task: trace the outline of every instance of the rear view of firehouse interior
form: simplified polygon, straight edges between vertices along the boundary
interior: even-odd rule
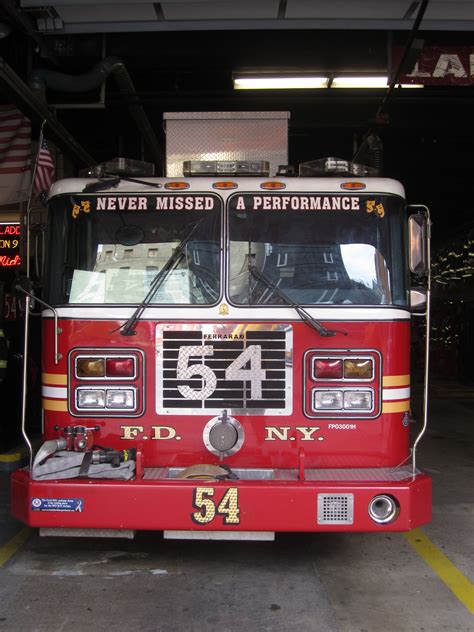
[[[164,2],[0,0],[0,630],[15,632],[111,632],[130,628],[147,632],[474,632],[474,204],[474,0],[314,0],[168,0]]]

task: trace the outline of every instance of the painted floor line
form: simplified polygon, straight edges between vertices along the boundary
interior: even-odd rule
[[[20,549],[30,536],[32,531],[29,527],[24,527],[8,542],[4,546],[0,547],[0,568]]]
[[[428,564],[443,582],[453,593],[462,604],[469,610],[471,614],[474,614],[474,584],[459,571],[456,567],[437,546],[433,544],[429,538],[418,528],[412,531],[404,534],[405,538],[422,559]]]

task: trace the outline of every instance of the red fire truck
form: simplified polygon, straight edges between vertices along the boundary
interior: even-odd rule
[[[126,178],[72,179],[56,182],[49,193],[49,220],[43,319],[43,395],[44,443],[27,467],[12,474],[13,516],[45,534],[132,535],[135,530],[162,530],[168,538],[270,539],[279,531],[407,531],[431,520],[431,479],[415,467],[416,447],[426,427],[426,411],[416,439],[410,442],[410,320],[414,305],[429,302],[429,292],[410,289],[410,271],[429,275],[427,263],[429,216],[423,208],[407,208],[402,184],[394,180],[367,176],[363,166],[330,160],[310,165],[312,176],[293,177],[289,174],[268,177],[265,162],[187,162],[184,177],[135,179]]]

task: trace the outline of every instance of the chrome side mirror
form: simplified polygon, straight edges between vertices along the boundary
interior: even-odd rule
[[[420,311],[425,309],[427,304],[427,295],[426,291],[420,288],[415,288],[410,290],[410,306],[412,310]]]
[[[412,273],[419,275],[426,275],[429,269],[428,246],[428,224],[429,220],[426,214],[421,213],[417,213],[410,216],[408,221],[409,225],[409,266]]]

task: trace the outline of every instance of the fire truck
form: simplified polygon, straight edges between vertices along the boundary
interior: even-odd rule
[[[410,323],[413,312],[423,315],[429,328],[429,213],[425,207],[407,207],[403,185],[392,179],[373,176],[367,167],[333,158],[304,164],[298,176],[284,169],[272,176],[264,160],[186,160],[182,176],[137,179],[123,176],[66,179],[55,183],[49,193],[49,220],[43,312],[43,443],[28,465],[12,475],[12,515],[46,535],[91,535],[132,537],[136,530],[160,530],[169,538],[234,539],[273,539],[276,532],[361,531],[407,531],[428,522],[431,516],[431,479],[416,466],[416,452],[427,423],[426,396],[422,424],[410,439]],[[17,292],[25,294],[28,307],[33,297],[27,283],[18,283]],[[414,274],[425,282],[424,289],[410,287]]]

